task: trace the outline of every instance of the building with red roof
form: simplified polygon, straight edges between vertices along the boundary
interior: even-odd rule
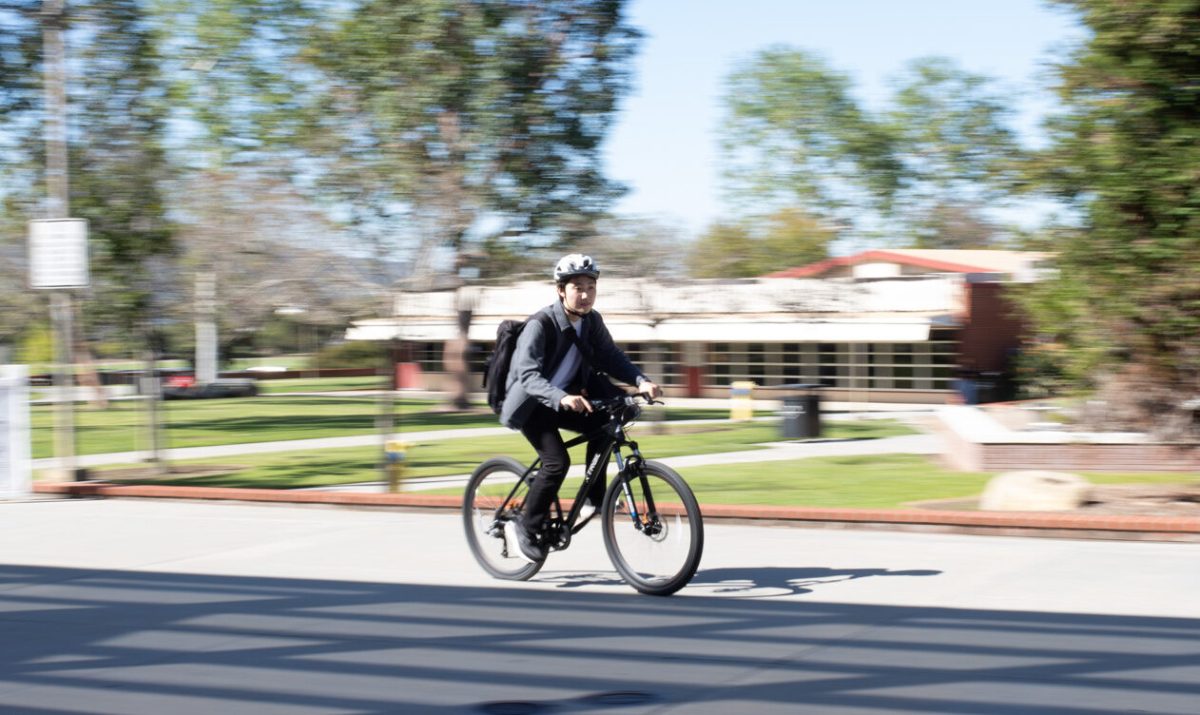
[[[637,279],[604,278],[599,307],[617,343],[674,395],[726,396],[734,382],[750,381],[767,392],[797,384],[819,384],[828,399],[852,401],[937,402],[954,399],[963,377],[973,381],[983,399],[1002,397],[1022,335],[1022,321],[1007,293],[1013,284],[1034,280],[1045,268],[1046,254],[1012,251],[891,249],[866,251],[752,279],[673,281],[668,291]],[[351,339],[396,341],[404,368],[401,387],[447,388],[446,346],[457,340],[462,305],[472,305],[467,356],[476,369],[489,352],[500,320],[524,317],[554,298],[553,287],[543,282],[397,294],[392,318],[358,321],[346,336]]]

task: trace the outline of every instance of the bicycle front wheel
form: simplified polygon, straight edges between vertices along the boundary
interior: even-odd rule
[[[497,458],[486,461],[476,468],[469,481],[464,496],[462,511],[467,541],[472,554],[483,569],[496,578],[508,580],[528,580],[540,570],[542,563],[529,563],[518,556],[519,545],[509,542],[505,534],[505,523],[518,517],[528,492],[528,483],[521,480],[526,468],[519,462],[510,458]]]
[[[673,594],[689,582],[697,570],[703,550],[703,526],[699,506],[690,488],[674,470],[660,463],[647,461],[639,474],[624,473],[613,481],[606,496],[603,515],[604,541],[610,559],[624,580],[640,593],[663,596]]]

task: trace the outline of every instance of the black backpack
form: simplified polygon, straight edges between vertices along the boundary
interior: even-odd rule
[[[553,340],[555,331],[552,317],[540,312],[523,321],[505,320],[499,324],[494,349],[484,364],[483,386],[487,391],[488,404],[496,414],[500,414],[506,394],[508,373],[519,336],[527,323],[532,320],[542,320],[549,341]],[[546,354],[552,354],[552,349],[548,349]]]

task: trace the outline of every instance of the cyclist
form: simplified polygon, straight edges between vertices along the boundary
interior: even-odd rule
[[[597,296],[598,264],[589,256],[573,253],[560,258],[553,271],[558,299],[529,320],[518,338],[506,382],[506,394],[500,414],[501,423],[522,433],[541,457],[541,465],[530,486],[520,519],[505,524],[510,544],[515,540],[520,556],[533,564],[545,560],[548,550],[540,538],[542,527],[570,465],[570,458],[558,429],[563,428],[583,434],[603,426],[607,418],[594,412],[587,395],[600,399],[612,385],[594,372],[603,371],[624,382],[638,385],[638,390],[652,398],[662,395],[660,387],[643,375],[614,342],[600,314],[593,309]],[[604,495],[605,483],[600,479],[591,489],[580,512],[579,526],[594,515]],[[591,464],[599,449],[595,440],[587,447],[587,465]],[[556,335],[546,335],[551,324]]]

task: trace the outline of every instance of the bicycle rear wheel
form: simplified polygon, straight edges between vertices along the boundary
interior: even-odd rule
[[[673,594],[689,582],[697,570],[703,550],[703,526],[699,506],[690,488],[674,470],[660,463],[646,461],[641,474],[623,473],[611,484],[605,500],[603,515],[604,539],[609,557],[624,580],[640,593],[663,596]]]
[[[542,563],[531,564],[518,556],[518,545],[507,541],[504,526],[506,522],[517,518],[528,492],[528,482],[520,483],[526,468],[519,462],[510,458],[495,458],[482,463],[472,474],[465,491],[462,510],[467,541],[472,554],[483,569],[496,578],[508,580],[528,580],[541,569]],[[512,497],[505,505],[505,500],[511,493]]]

